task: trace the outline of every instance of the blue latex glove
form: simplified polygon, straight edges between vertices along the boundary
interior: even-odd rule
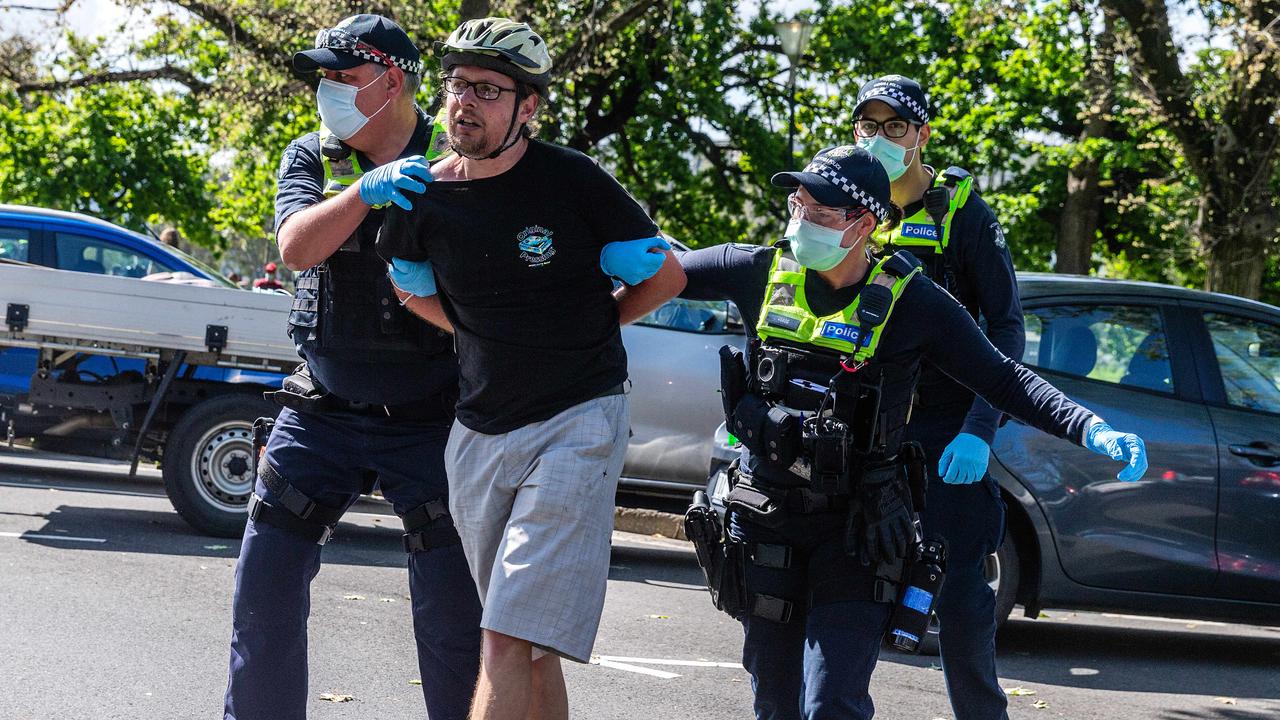
[[[425,192],[426,184],[433,180],[428,163],[422,155],[415,155],[380,166],[364,174],[359,181],[359,193],[361,200],[373,207],[384,206],[392,202],[406,210],[412,209],[412,205],[400,190],[406,190],[417,193]]]
[[[616,241],[603,246],[600,257],[600,267],[607,276],[618,278],[628,285],[636,285],[652,277],[661,267],[666,258],[665,254],[654,250],[670,250],[670,245],[659,236],[629,241]]]
[[[411,261],[399,258],[392,258],[392,262],[388,267],[388,274],[397,287],[404,291],[420,297],[427,297],[437,294],[437,289],[432,266],[430,261]]]
[[[1088,428],[1083,445],[1088,449],[1116,460],[1127,462],[1128,466],[1117,474],[1117,479],[1123,482],[1133,482],[1141,478],[1146,471],[1148,466],[1145,445],[1142,439],[1135,434],[1116,431],[1106,422],[1098,422]]]
[[[939,461],[938,473],[946,484],[971,484],[981,479],[985,474],[989,463],[990,449],[986,442],[974,435],[967,433],[959,433],[945,449]]]

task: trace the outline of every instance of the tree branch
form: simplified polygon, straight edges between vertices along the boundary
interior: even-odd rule
[[[621,11],[605,23],[599,31],[586,30],[578,36],[572,44],[559,53],[555,71],[558,75],[563,76],[575,70],[583,61],[591,42],[599,36],[611,37],[624,29],[641,16],[659,4],[659,0],[640,0],[628,8]]]
[[[125,83],[152,80],[171,80],[181,83],[194,92],[203,92],[210,88],[209,84],[199,79],[185,69],[169,65],[149,70],[100,72],[59,81],[33,82],[18,83],[16,89],[20,92],[49,92],[71,88],[92,86],[115,83]]]

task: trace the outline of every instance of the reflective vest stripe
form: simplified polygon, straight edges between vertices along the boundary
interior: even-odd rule
[[[949,210],[943,222],[941,238],[935,237],[937,230],[933,220],[923,208],[901,222],[894,230],[881,234],[882,245],[896,247],[932,247],[935,254],[942,254],[949,243],[951,235],[951,224],[958,210],[964,206],[972,190],[973,179],[970,175],[961,180],[952,188]],[[948,179],[945,173],[939,173],[935,179],[934,186],[944,185]]]

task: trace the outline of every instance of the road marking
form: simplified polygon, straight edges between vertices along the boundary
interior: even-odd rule
[[[600,660],[621,663],[631,663],[643,665],[660,665],[690,667],[710,667],[735,669],[744,670],[743,665],[739,663],[692,660],[664,659],[612,656],[597,656]]]
[[[107,539],[44,534],[0,532],[0,537],[22,539],[36,539],[55,540],[75,542],[105,543]]]
[[[148,493],[120,490],[89,488],[70,486],[41,484],[35,483],[19,483],[4,481],[0,481],[0,486],[27,489],[51,489],[69,492],[78,492],[100,494],[121,495],[154,498],[166,498],[163,493]]]
[[[1143,616],[1123,614],[1102,613],[1102,616],[1107,618],[1162,622],[1184,625],[1191,624],[1209,626],[1224,627],[1228,625],[1227,623],[1208,621],[1180,619],[1150,616]]]
[[[591,658],[590,663],[599,666],[632,672],[655,677],[662,679],[673,679],[681,676],[678,674],[614,661],[602,658]]]

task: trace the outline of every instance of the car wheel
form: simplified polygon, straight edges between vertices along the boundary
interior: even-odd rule
[[[1004,541],[994,554],[988,555],[985,561],[985,572],[989,585],[995,593],[995,614],[997,631],[1008,619],[1015,603],[1020,576],[1019,556],[1014,538],[1006,533]],[[920,645],[919,655],[938,656],[940,651],[936,613],[931,619],[927,632]]]
[[[188,409],[169,434],[163,453],[162,472],[167,495],[180,516],[196,529],[208,535],[231,538],[241,536],[245,525],[247,504],[254,487],[252,427],[255,418],[276,414],[277,406],[261,398],[242,393],[211,398]]]

